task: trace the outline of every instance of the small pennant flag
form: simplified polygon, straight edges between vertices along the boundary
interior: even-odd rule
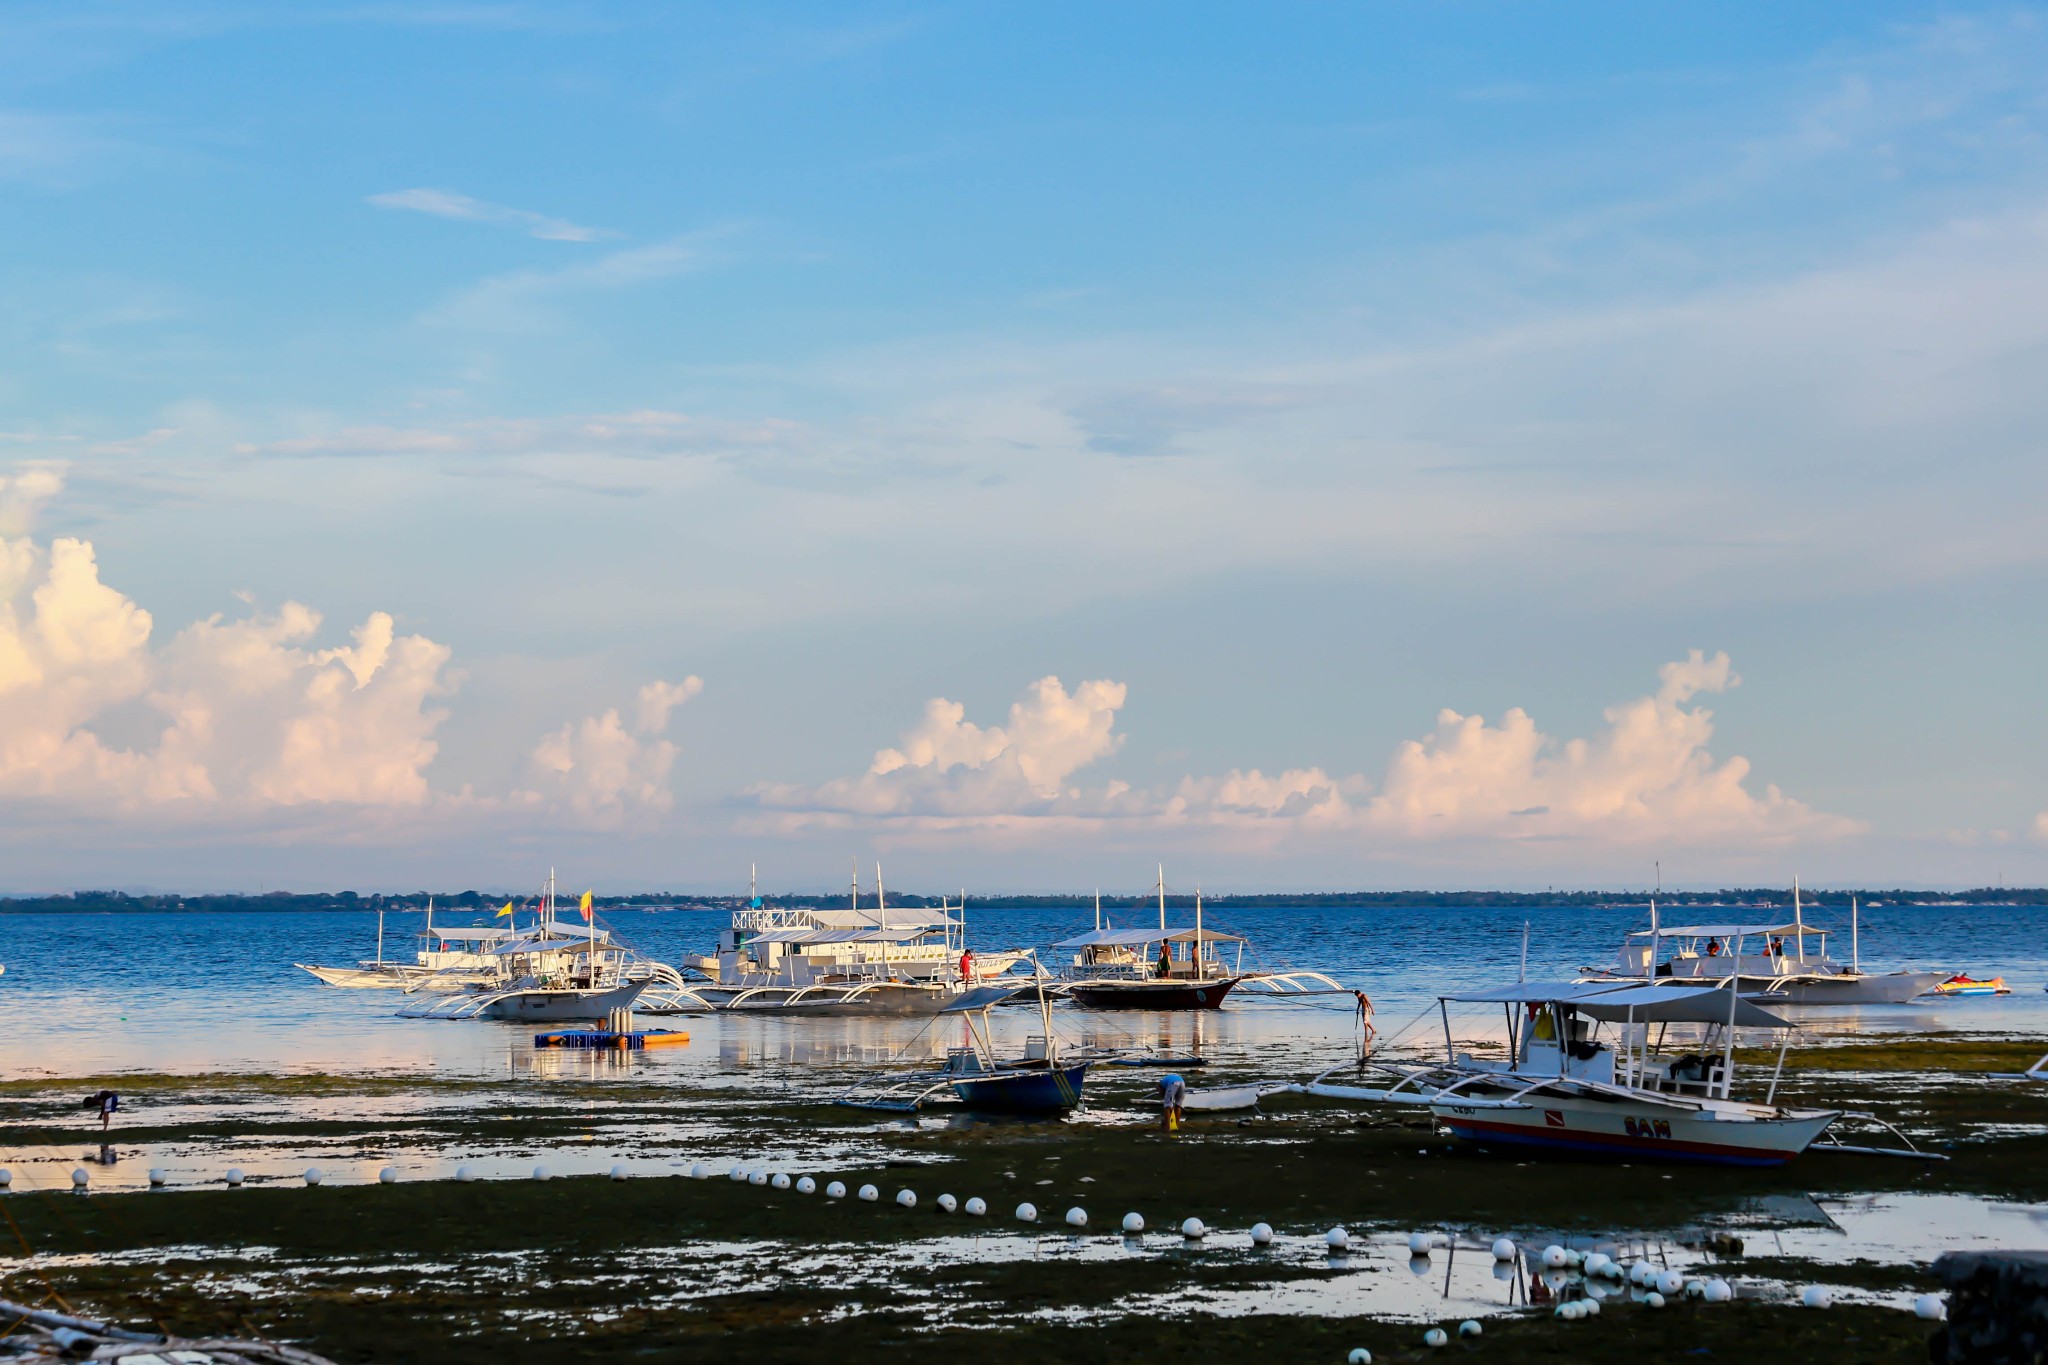
[[[513,913],[513,902],[508,900],[504,907],[495,912],[495,917],[510,917]]]
[[[580,898],[580,908],[582,916],[587,922],[591,921],[593,913],[592,909],[593,895],[592,891],[586,890]]]

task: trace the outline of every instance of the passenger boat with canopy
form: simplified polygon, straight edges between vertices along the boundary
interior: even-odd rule
[[[454,1019],[481,1018],[543,1023],[607,1020],[617,1011],[629,1011],[652,993],[673,1007],[688,987],[676,969],[650,959],[618,942],[610,930],[598,925],[589,891],[579,900],[580,923],[560,917],[552,868],[540,894],[536,920],[523,930],[511,927],[503,941],[494,942],[481,953],[491,963],[487,975],[465,968],[418,979],[406,988],[419,999],[398,1012],[405,1017]]]
[[[873,907],[863,906],[856,872],[847,909],[768,906],[751,886],[747,905],[735,912],[714,953],[684,960],[707,980],[690,983],[689,993],[711,1010],[819,1014],[932,1014],[946,1008],[971,986],[1003,977],[1028,956],[1021,949],[972,953],[966,947],[965,894],[957,905],[945,899],[937,911],[889,907],[878,863]]]
[[[1904,1003],[1938,988],[1951,974],[1945,971],[1899,970],[1880,974],[1863,972],[1860,963],[1860,915],[1852,897],[1850,928],[1851,958],[1845,964],[1827,955],[1828,931],[1806,924],[1799,888],[1794,882],[1792,920],[1784,923],[1738,923],[1660,926],[1653,898],[1650,929],[1628,934],[1616,964],[1585,970],[1585,979],[1687,984],[1718,984],[1735,978],[1744,997],[1761,1003],[1836,1006]]]
[[[424,926],[415,934],[416,945],[412,962],[385,958],[385,909],[379,908],[376,958],[345,967],[293,964],[329,986],[352,989],[404,989],[432,977],[452,986],[465,977],[480,981],[495,978],[499,964],[491,957],[490,950],[514,937],[510,929],[493,927],[434,925],[434,899],[428,898]]]
[[[1301,1088],[1304,1094],[1339,1100],[1422,1107],[1458,1138],[1483,1146],[1660,1161],[1764,1167],[1781,1165],[1808,1149],[1837,1123],[1849,1118],[1883,1127],[1906,1145],[1897,1149],[1825,1144],[1827,1150],[1925,1158],[1896,1129],[1867,1113],[1779,1106],[1774,1102],[1793,1025],[1744,998],[1731,986],[1556,981],[1521,982],[1487,991],[1439,997],[1447,1056],[1439,1064],[1411,1066],[1363,1060],[1356,1065],[1377,1083],[1355,1084],[1331,1080],[1337,1071],[1325,1072]],[[1737,1099],[1734,1090],[1736,1034],[1740,1029],[1773,1030],[1781,1039],[1776,1065],[1761,1101]],[[1495,1060],[1459,1050],[1449,1021],[1452,1006],[1494,1006],[1505,1012],[1506,1056]]]
[[[949,1049],[941,1068],[911,1073],[886,1073],[857,1082],[834,1102],[858,1108],[911,1112],[947,1095],[968,1109],[1009,1114],[1051,1116],[1078,1108],[1092,1058],[1064,1058],[1051,1020],[1050,1003],[1041,976],[1035,983],[1041,1033],[1027,1036],[1021,1057],[999,1060],[990,1020],[991,1009],[1034,988],[1017,985],[977,985],[966,990],[938,1010],[939,1022],[958,1015],[964,1025],[964,1045]]]
[[[1334,979],[1313,971],[1276,972],[1247,970],[1244,961],[1246,938],[1205,927],[1202,894],[1196,890],[1193,926],[1169,929],[1162,865],[1157,882],[1158,927],[1118,929],[1105,923],[1098,893],[1094,929],[1052,945],[1057,950],[1075,954],[1055,990],[1084,1008],[1102,1010],[1214,1010],[1239,986],[1276,995],[1342,990]],[[1223,959],[1226,946],[1234,950],[1228,963]]]

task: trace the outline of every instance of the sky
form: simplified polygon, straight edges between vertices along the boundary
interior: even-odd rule
[[[2048,883],[2048,434],[2048,10],[1881,4],[190,4],[67,2],[0,11],[0,890],[529,887],[550,867],[599,889],[827,888],[880,861],[892,886],[993,892],[1205,886],[1214,889]]]

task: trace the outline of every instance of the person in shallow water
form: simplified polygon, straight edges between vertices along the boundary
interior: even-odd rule
[[[1186,1087],[1183,1077],[1176,1073],[1167,1073],[1160,1078],[1162,1117],[1161,1123],[1162,1131],[1177,1131],[1183,1111]]]

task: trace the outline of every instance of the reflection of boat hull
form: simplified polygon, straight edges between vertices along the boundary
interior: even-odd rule
[[[693,992],[714,1011],[756,1013],[792,1016],[915,1016],[935,1014],[960,997],[960,989],[950,984],[890,982],[872,982],[855,985],[771,986],[748,987],[696,986]]]
[[[484,1017],[522,1022],[569,1022],[607,1019],[613,1010],[628,1009],[653,982],[641,981],[606,990],[540,989],[508,991],[482,1010]]]
[[[1780,1166],[1802,1152],[1840,1115],[1832,1111],[1816,1111],[1744,1120],[1715,1117],[1712,1111],[1694,1112],[1565,1095],[1534,1095],[1517,1105],[1460,1104],[1455,1098],[1429,1104],[1433,1115],[1457,1137],[1481,1145],[1664,1162],[1764,1167]]]
[[[1217,1009],[1242,978],[1232,976],[1203,980],[1169,980],[1077,982],[1067,988],[1067,994],[1083,1008],[1102,1010],[1145,1010],[1176,1011]]]
[[[973,1109],[1016,1114],[1052,1114],[1068,1112],[1079,1105],[1089,1063],[1083,1062],[1075,1065],[999,1072],[991,1075],[955,1082],[952,1087],[957,1097],[967,1106]]]

